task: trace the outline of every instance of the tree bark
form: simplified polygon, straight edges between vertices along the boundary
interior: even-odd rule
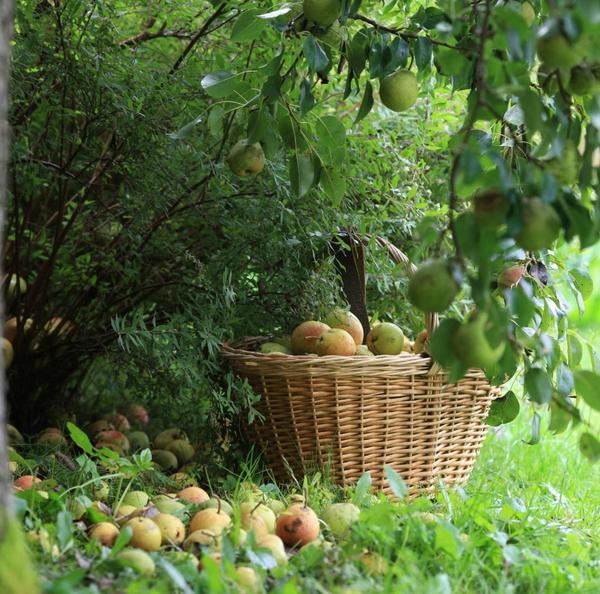
[[[7,167],[9,156],[10,133],[7,119],[9,78],[9,63],[10,41],[12,34],[13,0],[0,0],[0,245],[4,245],[4,233],[7,192]],[[8,464],[6,425],[5,386],[4,361],[0,365],[0,530],[1,532],[6,519],[12,512],[11,498],[11,482]],[[4,299],[0,295],[0,328],[4,328]],[[4,254],[0,260],[0,277],[2,273]],[[0,540],[3,535],[0,531]]]

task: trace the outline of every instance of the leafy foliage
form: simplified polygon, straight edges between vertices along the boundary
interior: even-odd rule
[[[581,312],[592,289],[591,277],[578,265],[564,267],[563,250],[588,248],[598,240],[598,153],[600,142],[598,78],[598,7],[596,2],[440,2],[431,6],[418,1],[401,3],[341,2],[339,19],[327,28],[306,21],[299,3],[282,5],[265,0],[251,6],[237,2],[169,4],[161,8],[135,2],[66,3],[64,8],[22,1],[17,21],[12,122],[15,129],[11,212],[8,230],[7,270],[27,276],[29,291],[10,311],[34,320],[34,331],[17,346],[32,343],[50,317],[60,315],[76,324],[68,345],[51,335],[40,339],[38,349],[17,348],[11,383],[12,414],[34,424],[37,402],[66,403],[79,397],[80,379],[117,338],[139,358],[124,365],[146,381],[127,386],[133,391],[172,386],[190,407],[197,404],[203,418],[231,413],[250,403],[247,395],[232,399],[231,383],[219,384],[216,356],[219,341],[230,336],[279,332],[307,314],[317,316],[340,297],[327,243],[340,227],[351,227],[363,235],[384,234],[419,261],[433,255],[453,259],[465,275],[461,293],[430,347],[455,381],[467,371],[452,345],[451,334],[468,316],[486,313],[486,334],[492,344],[507,344],[499,361],[484,370],[493,383],[523,376],[525,392],[533,405],[587,424],[580,401],[596,406],[590,387],[598,382],[595,351],[589,346],[591,370],[579,371],[584,344],[570,326],[565,286]],[[405,275],[373,249],[369,266],[369,304],[375,318],[391,318],[416,332],[422,324],[404,305]],[[378,92],[381,81],[401,68],[416,73],[420,96],[415,106],[397,115],[382,107]],[[238,178],[228,170],[223,156],[241,139],[260,143],[269,162],[259,176]],[[501,197],[500,211],[487,218],[475,201],[491,192]],[[519,264],[525,273],[516,283],[501,283],[503,271]],[[92,393],[102,374],[90,374],[85,385]]]

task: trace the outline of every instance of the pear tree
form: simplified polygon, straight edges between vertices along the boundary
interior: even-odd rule
[[[245,44],[252,67],[205,73],[202,84],[209,101],[231,101],[230,116],[246,127],[248,143],[263,145],[267,158],[286,160],[290,190],[299,198],[314,192],[324,200],[340,201],[345,195],[345,146],[359,123],[373,113],[394,113],[400,128],[404,118],[426,117],[438,93],[452,93],[462,101],[462,124],[451,132],[444,158],[448,159],[446,192],[440,198],[441,231],[428,247],[432,261],[422,265],[408,287],[410,303],[425,311],[440,312],[441,324],[429,341],[430,354],[448,371],[450,381],[458,381],[472,367],[481,368],[492,383],[503,384],[510,378],[522,381],[524,396],[535,409],[534,434],[539,431],[538,409],[550,407],[553,428],[582,424],[581,450],[591,459],[600,458],[600,440],[581,414],[581,404],[600,411],[600,377],[594,345],[586,345],[591,354],[589,370],[580,368],[581,338],[570,329],[565,302],[557,285],[564,278],[580,307],[592,281],[583,268],[566,269],[556,249],[567,244],[582,251],[600,240],[599,195],[600,129],[600,5],[592,0],[579,2],[527,0],[423,3],[418,1],[376,3],[358,0],[306,0],[248,9],[242,6],[233,26],[232,41],[239,49]],[[256,48],[269,48],[256,59]]]

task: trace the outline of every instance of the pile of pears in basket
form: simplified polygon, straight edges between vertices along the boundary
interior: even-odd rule
[[[336,308],[326,317],[325,322],[310,320],[300,323],[293,331],[291,335],[282,335],[260,345],[260,352],[273,355],[349,356],[357,356],[398,355],[403,352],[418,353],[423,352],[428,333],[424,329],[416,338],[414,342],[408,339],[400,327],[390,322],[384,322],[374,325],[367,336],[365,345],[363,344],[364,332],[361,322],[352,312],[341,308]]]

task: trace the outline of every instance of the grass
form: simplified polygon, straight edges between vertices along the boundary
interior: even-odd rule
[[[316,475],[306,481],[312,507],[318,512],[329,502],[346,497],[362,504],[361,520],[354,526],[351,537],[338,542],[324,529],[325,540],[318,545],[305,547],[285,565],[268,572],[261,566],[269,563],[269,558],[253,547],[223,550],[224,557],[257,567],[269,591],[286,594],[378,592],[451,593],[596,593],[600,591],[600,466],[594,466],[580,455],[577,445],[577,430],[566,436],[543,435],[542,441],[535,447],[524,442],[529,438],[526,418],[513,425],[490,432],[471,479],[464,489],[441,490],[434,502],[422,497],[411,502],[392,503],[358,488],[341,490]],[[47,527],[51,542],[32,545],[47,592],[55,594],[109,592],[143,593],[194,592],[226,593],[243,591],[234,585],[232,565],[206,561],[203,573],[170,552],[152,553],[159,569],[156,578],[140,578],[114,561],[114,553],[87,540],[79,524],[69,528],[52,499],[27,516],[27,528]],[[240,477],[229,498],[236,499],[242,477],[261,482],[256,463],[250,461],[246,467],[250,476]],[[159,484],[145,481],[145,489],[151,493]],[[82,484],[84,477],[73,475],[72,484]],[[265,483],[263,490],[275,492],[276,486]],[[56,479],[65,486],[69,479],[64,475]],[[123,483],[115,479],[112,491]]]

